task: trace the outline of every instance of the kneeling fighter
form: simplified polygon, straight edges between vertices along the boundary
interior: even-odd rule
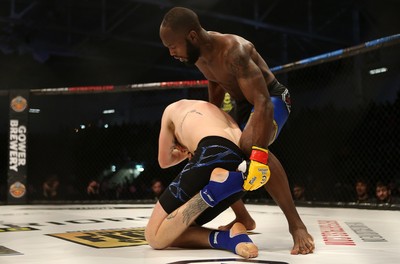
[[[245,258],[250,258],[258,256],[258,248],[247,235],[245,226],[238,222],[233,225],[231,229],[225,231],[208,229],[201,226],[213,219],[245,194],[243,190],[243,177],[241,172],[235,172],[239,165],[246,158],[243,152],[239,149],[238,145],[241,134],[241,130],[231,117],[214,105],[204,101],[182,100],[168,106],[163,113],[159,138],[159,163],[162,168],[173,166],[188,158],[188,163],[180,173],[171,183],[161,196],[155,206],[145,231],[145,237],[150,246],[156,249],[163,249],[169,247],[202,248],[213,248],[229,250]]]

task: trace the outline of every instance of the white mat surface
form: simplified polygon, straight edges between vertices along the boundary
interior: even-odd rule
[[[260,250],[258,258],[247,260],[242,259],[230,252],[218,250],[198,250],[178,249],[154,250],[144,243],[141,230],[146,224],[153,205],[125,205],[109,204],[105,205],[56,205],[0,206],[0,264],[42,264],[46,263],[59,264],[96,264],[189,263],[277,263],[303,264],[307,263],[340,264],[370,264],[377,263],[396,264],[400,263],[400,211],[326,208],[314,208],[298,207],[298,211],[316,242],[315,254],[294,256],[290,254],[292,239],[288,231],[287,224],[284,216],[278,207],[265,205],[247,205],[248,209],[257,223],[256,234],[251,235],[252,240],[257,244]],[[233,220],[233,212],[228,210],[206,226],[216,228]],[[123,247],[106,248],[110,245],[119,245]],[[54,234],[59,234],[65,238],[54,237]],[[77,242],[69,241],[70,236]]]

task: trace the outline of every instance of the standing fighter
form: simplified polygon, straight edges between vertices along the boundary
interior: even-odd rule
[[[202,28],[197,15],[190,9],[179,7],[175,7],[165,15],[160,27],[160,37],[164,45],[169,49],[170,55],[184,63],[195,64],[208,80],[209,101],[220,107],[226,91],[235,101],[237,106],[235,118],[239,125],[246,124],[240,139],[240,147],[250,158],[247,176],[243,186],[245,190],[254,190],[265,184],[269,177],[270,170],[272,175],[265,187],[268,192],[285,214],[294,243],[291,254],[307,254],[314,251],[314,242],[312,237],[308,232],[295,207],[291,194],[286,174],[280,162],[267,148],[277,137],[289,114],[290,108],[290,103],[288,90],[278,82],[252,43],[239,36],[208,31]],[[232,207],[237,216],[237,220],[243,218],[240,213],[244,207],[243,202],[239,201]]]

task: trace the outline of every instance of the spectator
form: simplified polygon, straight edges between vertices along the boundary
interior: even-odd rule
[[[384,183],[380,181],[378,182],[377,182],[375,191],[376,199],[376,203],[381,204],[385,203],[392,204],[394,203],[399,204],[400,202],[398,198],[396,197],[392,197],[391,195],[391,191],[388,185],[384,184]]]
[[[371,202],[368,191],[369,188],[368,183],[365,179],[358,179],[355,184],[356,199],[356,203],[364,203]]]
[[[293,197],[294,201],[305,201],[307,200],[305,194],[305,190],[306,190],[304,185],[299,183],[295,183],[292,189]]]
[[[398,184],[397,180],[394,178],[393,178],[389,181],[388,186],[391,192],[391,196],[394,197],[399,197],[399,193],[398,191],[400,186]]]
[[[91,180],[93,181],[90,181],[87,187],[87,193],[89,197],[95,199],[99,199],[100,197],[99,192],[100,194],[100,184],[95,180]]]
[[[60,182],[57,175],[53,174],[46,178],[42,185],[43,195],[44,198],[50,200],[58,199],[60,196],[59,185],[60,187]]]
[[[163,192],[165,188],[164,184],[160,179],[156,178],[152,180],[151,184],[151,188],[153,196],[157,201],[158,199]]]

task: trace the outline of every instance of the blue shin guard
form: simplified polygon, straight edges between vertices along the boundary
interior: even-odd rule
[[[212,248],[228,250],[234,253],[236,253],[236,246],[240,243],[244,242],[248,242],[252,243],[252,241],[247,234],[239,234],[235,236],[231,237],[230,236],[230,231],[219,231],[215,230],[210,233],[209,238],[209,242]]]
[[[220,182],[210,181],[200,192],[202,199],[211,207],[213,207],[221,201],[233,194],[243,190],[243,179],[242,172],[238,172],[230,172],[227,178],[224,182]]]

